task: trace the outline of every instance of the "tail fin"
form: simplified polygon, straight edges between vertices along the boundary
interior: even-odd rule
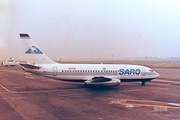
[[[33,65],[44,64],[52,64],[56,62],[53,61],[43,53],[43,51],[39,49],[39,47],[33,42],[28,34],[20,33],[20,36],[22,43],[25,55],[27,64]]]

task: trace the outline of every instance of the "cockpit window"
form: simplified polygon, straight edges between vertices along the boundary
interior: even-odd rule
[[[151,72],[153,72],[153,70],[151,69],[148,70]]]

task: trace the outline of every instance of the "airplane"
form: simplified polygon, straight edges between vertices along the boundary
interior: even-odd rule
[[[149,68],[145,66],[138,65],[122,64],[73,64],[65,64],[57,63],[49,58],[44,53],[35,43],[30,37],[28,34],[24,33],[20,33],[20,36],[24,51],[24,52],[26,59],[26,63],[20,63],[20,66],[21,64],[23,70],[29,72],[40,75],[57,79],[64,80],[70,80],[72,81],[81,80],[83,81],[85,85],[94,86],[116,86],[120,85],[121,82],[141,82],[141,85],[144,86],[146,82],[150,82],[151,80],[156,78],[159,77],[159,74],[150,68]]]

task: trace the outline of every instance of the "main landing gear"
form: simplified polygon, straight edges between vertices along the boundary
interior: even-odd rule
[[[145,81],[142,81],[141,85],[144,86],[145,86]]]

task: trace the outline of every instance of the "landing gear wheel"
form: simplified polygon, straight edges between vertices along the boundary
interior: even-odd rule
[[[141,85],[144,86],[145,86],[145,82],[143,80]]]

